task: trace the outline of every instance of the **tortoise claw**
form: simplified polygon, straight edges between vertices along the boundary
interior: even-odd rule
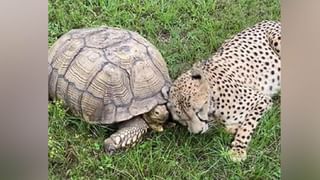
[[[112,139],[110,138],[109,138],[105,140],[104,143],[104,149],[105,153],[109,154],[107,155],[112,155],[116,152],[117,148],[114,143]]]

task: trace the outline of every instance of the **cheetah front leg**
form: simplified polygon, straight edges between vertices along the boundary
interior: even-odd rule
[[[255,105],[251,107],[244,120],[239,126],[236,131],[234,139],[232,143],[231,144],[231,150],[229,151],[229,155],[232,161],[237,162],[243,161],[246,159],[247,155],[247,148],[252,138],[252,136],[257,126],[259,121],[264,113],[270,108],[272,104],[271,99],[270,97],[260,94],[256,93],[256,98],[258,95],[259,99],[255,104]]]

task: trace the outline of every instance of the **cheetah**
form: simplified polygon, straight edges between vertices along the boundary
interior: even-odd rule
[[[243,30],[224,42],[220,48],[208,59],[195,63],[192,68],[179,76],[173,83],[169,93],[169,101],[167,105],[173,119],[183,126],[187,126],[189,132],[194,133],[205,133],[209,128],[209,123],[214,121],[221,122],[227,131],[234,135],[229,152],[229,156],[232,161],[238,162],[246,160],[248,146],[252,138],[254,132],[262,116],[273,105],[272,97],[280,92],[280,58],[281,24],[277,21],[265,20]]]

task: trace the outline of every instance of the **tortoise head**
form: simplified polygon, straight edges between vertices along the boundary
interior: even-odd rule
[[[157,106],[147,113],[146,113],[144,118],[150,127],[152,129],[157,132],[162,132],[163,130],[163,126],[167,120],[169,115],[169,113],[166,107],[166,105],[157,105]]]

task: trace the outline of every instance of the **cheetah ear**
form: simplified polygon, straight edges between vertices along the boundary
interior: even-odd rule
[[[208,84],[208,83],[204,74],[201,68],[199,67],[194,66],[191,71],[191,75],[192,79],[197,80],[199,80],[201,85],[205,87],[202,88],[207,88]]]
[[[194,64],[191,70],[191,75],[192,79],[196,79],[201,80],[203,78],[203,74],[202,70],[200,66],[201,65],[198,61],[198,63]]]
[[[192,79],[201,80],[199,81],[204,81],[205,79],[205,77],[202,71],[199,67],[193,67],[191,70],[191,75]]]
[[[162,94],[165,99],[168,100],[169,96],[169,92],[170,90],[169,86],[164,86],[161,91]]]
[[[200,93],[198,97],[199,98],[201,98],[202,96],[203,101],[206,101],[206,99],[210,93],[209,92],[210,88],[209,87],[209,82],[208,82],[206,77],[204,73],[200,67],[198,67],[194,66],[191,71],[191,75],[192,79],[200,81],[199,82],[199,84],[198,91],[196,92]]]
[[[200,69],[192,69],[191,74],[192,79],[196,79],[201,80],[202,78],[202,73],[198,70]]]

